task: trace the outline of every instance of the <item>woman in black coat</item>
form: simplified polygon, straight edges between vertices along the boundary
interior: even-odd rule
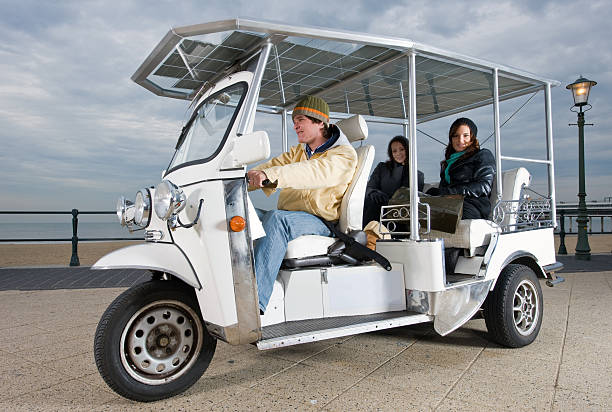
[[[441,162],[439,191],[428,191],[429,194],[449,195],[460,194],[464,196],[462,219],[487,219],[491,212],[491,203],[489,198],[495,173],[495,160],[493,154],[487,149],[481,149],[477,137],[477,128],[473,121],[467,118],[458,118],[451,126],[449,132],[449,142],[445,150],[445,160]]]
[[[377,165],[369,179],[367,186],[364,204],[363,221],[364,226],[369,222],[373,220],[379,220],[381,206],[386,206],[394,193],[399,187],[409,187],[408,145],[408,141],[404,136],[398,135],[391,139],[388,145],[388,160]],[[424,183],[424,174],[418,170],[418,190],[422,191]]]

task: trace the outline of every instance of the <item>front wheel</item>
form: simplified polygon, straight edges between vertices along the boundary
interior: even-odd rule
[[[541,326],[543,313],[543,300],[541,286],[533,270],[526,266],[518,264],[510,264],[502,270],[494,289],[487,298],[484,304],[484,316],[489,335],[492,340],[504,346],[516,348],[527,345],[534,341],[538,334]]]
[[[198,303],[192,288],[179,282],[154,280],[130,288],[115,299],[103,314],[96,331],[94,343],[94,355],[99,372],[110,388],[125,398],[140,401],[153,401],[163,399],[181,393],[195,383],[208,367],[216,347],[216,340],[207,331],[202,321]]]

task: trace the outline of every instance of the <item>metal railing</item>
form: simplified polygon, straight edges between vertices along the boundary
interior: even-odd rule
[[[612,233],[612,203],[587,203],[587,234],[608,234]],[[557,253],[561,255],[567,255],[567,249],[565,243],[565,236],[569,234],[577,234],[577,222],[576,225],[576,231],[574,231],[574,223],[578,217],[578,210],[576,204],[557,204],[558,232],[560,239],[560,245]],[[594,230],[594,222],[599,221],[600,225],[600,231]],[[606,222],[609,221],[611,230],[606,231]]]
[[[132,240],[139,240],[132,237],[98,237],[78,238],[78,215],[116,215],[115,211],[79,211],[77,208],[70,211],[0,211],[0,215],[72,215],[72,238],[14,238],[10,239],[2,238],[0,242],[59,242],[68,241],[72,242],[72,253],[70,261],[70,266],[80,266],[78,254],[78,241],[109,241]]]

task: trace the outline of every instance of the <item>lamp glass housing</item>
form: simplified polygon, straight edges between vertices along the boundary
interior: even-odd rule
[[[583,77],[580,77],[573,83],[566,86],[567,89],[571,89],[573,96],[575,106],[583,106],[588,104],[588,99],[591,87],[597,84],[597,82],[589,80]]]

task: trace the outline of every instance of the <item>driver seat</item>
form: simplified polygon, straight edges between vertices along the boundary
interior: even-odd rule
[[[353,230],[361,230],[364,200],[367,183],[374,158],[375,150],[372,145],[362,145],[356,149],[358,159],[356,169],[351,182],[342,200],[338,227],[342,232],[347,233]],[[338,240],[337,238],[317,235],[303,235],[289,242],[283,263],[287,267],[296,267],[329,264],[328,247]],[[335,123],[347,137],[350,142],[356,142],[366,140],[368,135],[368,128],[364,118],[360,115],[356,115]]]

